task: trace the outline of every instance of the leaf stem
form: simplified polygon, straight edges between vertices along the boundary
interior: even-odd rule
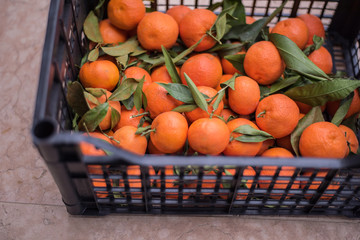
[[[130,116],[130,118],[135,118],[141,116],[148,115],[149,113],[150,112],[146,112],[142,113],[135,115]]]
[[[261,112],[257,115],[257,118],[264,117],[264,116],[266,112],[266,110],[265,110]]]
[[[217,42],[220,44],[221,44],[223,43],[214,36],[212,34],[210,31],[207,31],[206,34],[212,38]]]
[[[144,136],[150,134],[152,132],[156,132],[156,131],[155,127],[154,129],[150,129],[146,131],[145,130],[142,134],[141,132],[141,136]]]

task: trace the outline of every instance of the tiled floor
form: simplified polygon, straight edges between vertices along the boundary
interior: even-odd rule
[[[42,159],[32,144],[30,133],[43,45],[49,4],[49,0],[1,0],[0,17],[2,23],[0,27],[0,69],[1,83],[0,87],[2,95],[0,103],[0,160],[0,240],[25,239],[145,239],[299,239],[341,239],[356,240],[360,239],[360,221],[342,218],[312,217],[293,218],[285,217],[194,217],[172,216],[133,216],[113,215],[102,217],[78,217],[67,214],[56,186]]]

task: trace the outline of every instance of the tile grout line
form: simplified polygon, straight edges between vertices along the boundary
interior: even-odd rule
[[[50,204],[33,203],[21,202],[14,202],[4,201],[0,201],[0,204],[12,204],[27,205],[43,206],[58,207],[64,207],[64,205]]]

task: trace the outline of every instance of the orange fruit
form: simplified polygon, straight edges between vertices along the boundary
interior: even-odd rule
[[[81,142],[79,146],[81,151],[83,155],[98,156],[105,156],[106,154],[104,150],[100,149],[99,149],[92,144],[84,142]],[[111,144],[111,140],[103,134],[98,132],[91,132],[89,133],[85,133],[82,135],[87,136],[88,136],[100,139],[107,142]],[[87,168],[90,174],[103,174],[102,166],[100,165],[87,165]]]
[[[219,116],[221,116],[225,121],[229,121],[228,120],[231,116],[233,117],[237,117],[237,114],[232,111],[233,110],[227,109],[224,108],[221,112]]]
[[[271,84],[277,80],[282,74],[285,66],[279,52],[278,51],[274,44],[268,41],[261,41],[252,45],[248,50],[245,56],[244,61],[244,69],[247,75],[262,85],[267,85]]]
[[[278,147],[274,147],[276,148],[272,148],[265,150],[261,156],[266,157],[275,157],[292,158],[294,157],[292,153],[286,149],[284,148]]]
[[[240,76],[235,79],[235,90],[228,88],[228,95],[229,105],[231,109],[235,112],[239,114],[246,115],[253,113],[256,109],[260,99],[260,87],[256,81],[248,77],[244,76]]]
[[[226,147],[223,153],[228,156],[255,156],[259,151],[262,145],[262,142],[242,142],[235,140],[235,138],[236,138],[242,135],[243,134],[237,133],[233,133],[232,131],[236,129],[238,127],[244,125],[249,125],[255,129],[259,129],[254,123],[249,120],[242,118],[238,118],[228,122],[227,125],[231,134],[231,135],[234,139],[234,140],[230,141],[228,145]]]
[[[310,14],[304,14],[297,16],[302,20],[303,20],[308,28],[309,34],[309,36],[307,44],[313,44],[313,36],[315,35],[325,38],[325,30],[323,25],[321,21],[317,16]]]
[[[290,134],[294,130],[298,123],[299,119],[299,109],[294,101],[285,95],[281,94],[276,94],[263,98],[259,103],[255,113],[257,126],[262,130],[267,132],[276,138],[280,138]]]
[[[233,66],[227,59],[223,58],[221,58],[221,63],[223,70],[224,74],[230,74],[232,75],[236,73],[240,74],[244,74],[242,73]],[[235,54],[245,54],[245,51],[241,51],[237,53]]]
[[[347,144],[345,136],[339,127],[332,123],[328,122],[316,122],[307,127],[303,132],[300,138],[299,144],[299,148],[300,152],[303,157],[311,157],[334,158],[343,158],[347,151]]]
[[[360,111],[360,100],[358,88],[354,90],[354,95],[353,99],[351,103],[348,111],[344,118],[345,119],[349,118],[349,117],[359,113]],[[340,105],[341,100],[336,100],[338,101],[331,101],[326,104],[326,109],[328,113],[332,116],[334,116]]]
[[[131,117],[142,113],[144,113],[144,110],[142,109],[141,108],[138,112],[135,106],[130,110],[127,110],[125,106],[123,104],[121,107],[121,116],[120,120],[117,125],[113,128],[113,131],[115,131],[125,126],[129,126],[138,127],[139,124],[141,119],[144,116]],[[145,121],[143,125],[143,127],[148,126],[149,124],[149,123]]]
[[[115,140],[119,141],[119,143],[113,141],[113,144],[118,147],[128,151],[132,153],[140,155],[144,155],[146,151],[147,147],[147,140],[145,136],[143,136],[136,134],[137,128],[132,126],[124,126],[116,131],[113,136]]]
[[[164,65],[160,67],[155,68],[151,74],[151,78],[153,82],[161,82],[172,83],[172,80],[167,69],[165,65]],[[180,67],[177,67],[176,65],[176,69],[178,73],[179,75],[180,73]]]
[[[146,111],[150,112],[150,117],[153,119],[163,112],[167,112],[172,110],[176,107],[182,104],[181,103],[181,102],[172,97],[170,94],[168,94],[167,90],[160,85],[156,82],[152,82],[145,90],[144,93],[147,99],[147,106]]]
[[[120,116],[121,114],[121,106],[119,101],[108,101],[109,103],[109,107],[107,113],[104,118],[100,123],[99,126],[102,130],[106,130],[110,129],[111,125],[111,108],[112,108],[119,112]],[[100,104],[105,103],[110,96],[111,96],[111,92],[107,91],[106,94],[99,97],[97,99]],[[98,106],[97,104],[87,99],[90,109],[94,108],[94,107]]]
[[[222,75],[222,76],[219,83],[215,89],[216,89],[218,92],[221,88],[220,84],[225,82],[232,78],[233,75],[229,74],[226,74]],[[224,97],[225,99],[225,96]]]
[[[81,142],[80,145],[80,149],[82,153],[82,154],[86,155],[99,156],[106,155],[104,151],[95,147],[95,146],[89,143]],[[83,135],[92,137],[100,139],[109,143],[111,143],[110,139],[103,134],[98,132],[92,132],[88,133],[84,133]]]
[[[108,17],[113,25],[121,29],[126,30],[130,30],[134,29],[145,15],[146,10],[144,4],[142,0],[110,0],[107,7],[107,11]]]
[[[291,152],[293,152],[294,151],[292,146],[291,143],[291,134],[290,134],[286,136],[281,138],[277,138],[276,141],[276,145],[279,147],[286,149]]]
[[[151,128],[155,130],[150,133],[150,138],[155,147],[160,151],[166,153],[172,153],[176,152],[182,148],[185,144],[188,132],[188,125],[187,121],[183,115],[177,112],[173,112],[165,112],[160,114],[156,117],[152,123]]]
[[[138,40],[143,48],[147,50],[157,50],[161,51],[161,45],[167,49],[171,48],[175,44],[179,34],[179,27],[177,23],[174,18],[164,13],[155,11],[146,15],[140,22],[137,28],[137,34]]]
[[[180,197],[179,196],[178,192],[174,192],[174,189],[178,189],[179,188],[178,185],[179,178],[174,171],[174,170],[173,166],[165,166],[163,170],[159,171],[158,175],[165,174],[165,179],[163,180],[156,180],[155,185],[157,188],[161,188],[162,183],[164,183],[166,189],[172,189],[173,191],[171,192],[165,191],[165,198],[168,199],[177,199]],[[183,192],[183,194],[182,198],[185,199],[187,199],[191,196],[188,194]],[[187,188],[187,184],[184,184],[184,188]]]
[[[277,33],[283,35],[287,37],[295,43],[300,49],[304,49],[308,41],[309,37],[309,31],[307,26],[304,21],[298,18],[291,18],[280,21],[273,28],[271,33]]]
[[[268,139],[264,141],[259,151],[256,155],[259,156],[266,150],[275,145],[275,140],[273,139]]]
[[[332,72],[333,64],[332,57],[328,50],[324,47],[322,46],[317,50],[313,51],[308,57],[312,62],[327,74],[331,74]]]
[[[113,25],[111,23],[109,19],[106,19],[99,22],[99,30],[101,34],[103,41],[104,44],[115,44],[125,42],[127,39],[127,32],[123,30],[119,29]]]
[[[184,16],[179,26],[181,39],[188,48],[198,42],[203,36],[205,36],[198,46],[196,47],[194,51],[199,52],[207,50],[214,46],[217,42],[209,36],[208,37],[206,32],[210,30],[217,18],[216,14],[209,10],[205,9],[194,9]]]
[[[205,154],[213,155],[217,155],[224,151],[226,147],[229,142],[230,134],[229,130],[226,124],[221,120],[217,118],[202,118],[195,121],[190,125],[188,133],[188,141],[191,148],[200,153]]]
[[[265,151],[264,152],[261,156],[265,157],[284,158],[292,158],[294,157],[291,152],[283,148],[279,148],[278,147],[274,148],[271,148]],[[286,166],[282,166],[278,176],[281,177],[291,177],[294,175],[296,168],[294,167]],[[260,172],[260,176],[274,176],[276,172],[277,167],[273,166],[264,166]],[[273,189],[286,189],[288,185],[291,182],[288,180],[276,180],[273,186]],[[271,180],[259,180],[259,187],[262,188],[269,188],[270,186]],[[298,189],[300,186],[300,181],[294,181],[290,188],[291,189]],[[280,199],[282,194],[276,194],[278,193],[274,194],[270,194],[270,197],[277,199]],[[287,194],[287,198],[291,196],[291,194]]]
[[[105,179],[92,179],[92,183],[94,187],[106,187],[106,184]],[[107,191],[95,191],[96,193],[97,198],[104,198],[108,197]]]
[[[139,80],[141,80],[144,76],[143,90],[144,91],[152,82],[152,80],[150,75],[145,69],[135,66],[134,66],[127,68],[124,72],[124,76],[125,74],[126,78],[133,78]]]
[[[185,78],[184,73],[186,73],[196,86],[206,86],[216,88],[218,85],[222,76],[222,69],[221,64],[217,57],[207,53],[201,53],[203,54],[198,54],[191,57],[185,61],[180,70],[180,74],[181,80],[183,84],[187,85]]]
[[[348,155],[350,151],[356,154],[358,150],[359,144],[357,137],[353,130],[348,127],[344,125],[340,125],[339,127],[340,129],[344,134],[347,141],[348,148],[347,149],[345,156],[349,156]]]
[[[190,8],[184,5],[178,5],[170,8],[166,11],[166,15],[167,14],[173,17],[178,24],[179,26],[180,24],[180,23],[186,14],[190,12],[191,10]]]
[[[113,90],[116,86],[119,80],[119,75],[120,77],[119,71],[116,65],[110,61],[104,60],[98,60],[93,62],[86,62],[81,68],[79,73],[79,77],[80,81],[85,88],[101,88],[105,89],[109,91]]]
[[[149,140],[148,145],[148,153],[151,154],[160,155],[164,155],[166,154],[156,148],[152,142],[150,138]]]
[[[314,190],[318,189],[322,182],[323,181],[312,181],[309,187],[308,186],[308,190]],[[340,185],[340,183],[338,182],[334,182],[333,184],[329,184],[326,190],[335,190],[339,189]],[[321,169],[318,173],[317,171],[316,177],[326,177],[328,171],[324,169]],[[321,197],[319,198],[322,200],[330,200],[333,196],[333,194],[323,193]],[[314,172],[308,171],[302,173],[302,176],[308,176],[310,177],[313,173]],[[308,181],[301,181],[301,184],[300,186],[303,190],[307,185]],[[306,193],[304,194],[306,199],[310,199],[311,198],[313,194],[310,194]]]
[[[243,171],[242,176],[244,177],[248,177],[255,176],[256,174],[255,170],[250,166],[247,166]],[[243,200],[247,198],[248,194],[249,193],[237,193],[237,195],[236,199],[239,200]],[[230,174],[235,177],[236,171],[235,169],[226,169],[226,172],[223,172],[222,175],[226,175]],[[255,180],[250,179],[248,180],[242,179],[242,180],[247,182],[245,184],[246,188],[250,189],[254,181]],[[229,182],[225,180],[224,179],[220,185],[220,188],[229,188],[225,185],[224,187],[224,183],[230,184],[231,186],[231,181]],[[221,198],[225,200],[229,197],[226,195],[220,195]]]
[[[312,106],[298,101],[295,101],[295,102],[299,108],[299,109],[301,113],[306,114],[312,109]],[[326,105],[322,105],[321,108],[322,111],[324,111],[326,107]]]
[[[185,112],[185,115],[187,119],[191,122],[193,122],[198,119],[201,118],[209,118],[213,110],[213,105],[217,98],[217,97],[209,104],[208,109],[208,111],[207,112],[200,108],[199,107],[189,112]],[[207,100],[211,99],[213,97],[217,94],[217,91],[214,89],[210,87],[202,86],[198,86],[198,90],[209,97]],[[218,115],[222,112],[224,105],[222,99],[219,104],[217,109],[214,111],[214,115]]]
[[[250,16],[246,16],[246,24],[251,24],[255,22],[257,20],[255,19],[254,18]]]
[[[291,153],[295,153],[294,152],[291,142],[291,134],[290,134],[286,136],[281,138],[277,138],[276,141],[276,145],[282,148],[284,148],[291,152]],[[305,114],[301,113],[299,115],[299,120],[305,116]]]

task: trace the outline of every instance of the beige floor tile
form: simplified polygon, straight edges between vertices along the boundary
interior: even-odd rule
[[[39,73],[49,5],[49,0],[10,1],[6,0],[1,2],[0,15],[2,22],[0,26],[0,74],[1,78],[0,89],[3,94],[0,103],[0,131],[1,135],[0,154],[1,158],[0,171],[0,201],[29,203],[62,204],[61,198],[54,182],[43,161],[33,146],[30,134]]]
[[[196,239],[222,239],[227,240],[240,239],[290,239],[294,240],[317,239],[335,239],[358,240],[360,236],[358,229],[360,227],[359,220],[351,220],[340,218],[314,218],[308,217],[300,218],[278,217],[223,217],[219,216],[213,217],[156,216],[142,216],[112,215],[100,217],[75,217],[67,214],[64,207],[58,206],[26,204],[0,203],[0,240],[11,240],[50,239],[54,240],[61,239],[93,240],[98,239],[167,239],[189,240]]]
[[[299,218],[287,217],[253,217],[249,216],[233,217],[195,217],[173,216],[136,216],[112,215],[101,217],[82,217],[72,216],[67,213],[58,190],[44,162],[32,144],[30,133],[35,100],[48,12],[50,0],[2,0],[0,10],[0,57],[0,88],[2,95],[0,103],[0,219],[0,240],[65,239],[91,240],[96,239],[294,239],[339,239],[360,240],[359,220],[353,220],[337,217],[333,218],[319,217],[303,217]]]

